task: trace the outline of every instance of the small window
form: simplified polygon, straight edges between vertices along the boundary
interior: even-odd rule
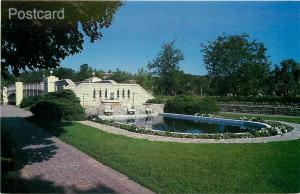
[[[114,92],[110,93],[110,100],[114,100],[114,93],[112,93]]]
[[[102,98],[102,92],[100,88],[99,93],[99,98]]]
[[[119,98],[119,90],[117,90],[117,98]]]
[[[107,98],[107,89],[105,89],[105,98]]]
[[[128,98],[130,98],[130,92],[129,88],[127,92]]]
[[[93,93],[93,98],[96,98],[96,92],[95,87]]]
[[[125,98],[125,90],[123,88],[122,93],[122,97]]]

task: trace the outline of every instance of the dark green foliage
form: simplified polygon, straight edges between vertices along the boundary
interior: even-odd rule
[[[277,95],[282,96],[295,96],[300,94],[300,64],[295,61],[291,59],[287,59],[289,60],[285,60],[280,63],[280,67],[276,66],[274,70],[270,73],[269,85],[269,89],[271,93]]]
[[[79,72],[78,72],[76,77],[74,81],[82,81],[91,77],[92,77],[94,71],[95,74],[95,72],[92,67],[91,67],[87,64],[82,64],[80,67],[80,68]]]
[[[70,79],[74,81],[78,81],[76,79],[76,75],[77,75],[75,71],[76,70],[71,69],[71,68],[60,67],[55,69],[54,68],[53,75],[59,78],[60,79]],[[82,81],[81,79],[80,81]]]
[[[29,96],[25,97],[22,101],[20,105],[21,108],[25,108],[30,107],[34,105],[44,97],[42,96]]]
[[[117,9],[121,6],[121,2],[117,1],[74,2],[68,2],[64,1],[58,2],[43,2],[7,1],[2,3],[1,9],[2,13],[1,32],[1,49],[2,51],[1,62],[2,71],[11,69],[12,73],[17,75],[22,71],[37,69],[46,69],[58,67],[61,60],[68,56],[81,52],[83,50],[84,34],[92,43],[102,37],[102,29],[107,28],[112,24],[114,15]],[[51,11],[64,9],[64,20],[55,19],[49,20],[20,20],[15,17],[11,19],[8,18],[8,9],[13,7],[19,10],[47,10]]]
[[[177,96],[167,101],[164,107],[164,112],[168,113],[187,114],[192,115],[198,113],[213,113],[218,111],[219,109],[217,102],[217,101],[212,98],[208,97],[191,96],[187,96],[181,95],[183,96]]]
[[[108,79],[111,79],[117,82],[121,83],[125,83],[132,79],[133,79],[133,75],[132,74],[125,71],[121,71],[118,67],[109,78],[108,76]]]
[[[53,101],[42,100],[38,102],[34,105],[34,106],[30,108],[30,110],[35,116],[36,117],[42,120],[61,120],[61,119],[63,115],[62,110],[57,103]]]
[[[13,139],[7,129],[3,128],[1,130],[1,170],[3,174],[4,174],[13,169],[15,164],[15,143]]]
[[[158,88],[160,94],[171,95],[176,95],[178,87],[180,84],[181,77],[185,74],[180,70],[179,63],[179,62],[183,60],[184,56],[181,50],[175,47],[175,41],[173,41],[168,43],[164,43],[159,54],[158,55],[153,61],[148,63],[148,67],[150,71],[151,70],[153,75],[155,76],[155,80],[157,84],[157,90]]]
[[[67,120],[81,120],[85,118],[84,110],[80,104],[80,101],[78,97],[70,90],[61,90],[61,91],[49,93],[42,97],[39,102],[35,104],[36,105],[30,108],[30,109],[35,116],[44,120],[62,120],[60,119]]]
[[[215,97],[216,100],[220,102],[235,102],[233,101],[240,102],[252,102],[260,103],[279,104],[299,104],[300,102],[300,97],[294,96],[226,96],[222,96],[220,97]]]
[[[139,68],[141,69],[138,69],[138,73],[134,75],[134,79],[136,82],[136,83],[140,85],[144,88],[149,91],[152,91],[153,89],[153,85],[155,84],[150,73],[151,72],[149,72],[143,68]]]
[[[239,35],[225,35],[223,34],[214,41],[208,42],[207,45],[202,44],[202,51],[204,54],[203,58],[211,83],[211,87],[215,89],[215,92],[219,95],[225,95],[229,93],[240,95],[256,95],[263,92],[269,73],[269,62],[266,55],[266,49],[263,43],[255,40],[249,40],[249,35],[245,34]]]

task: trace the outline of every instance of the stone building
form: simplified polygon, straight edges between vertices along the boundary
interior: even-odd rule
[[[110,110],[115,114],[120,114],[125,113],[132,108],[132,111],[143,112],[139,109],[145,110],[145,104],[147,100],[155,98],[147,91],[138,84],[134,84],[118,83],[112,80],[102,80],[97,77],[92,77],[80,83],[75,83],[71,80],[67,79],[63,79],[56,82],[56,90],[66,89],[70,89],[80,98],[81,104],[88,112],[101,114]]]

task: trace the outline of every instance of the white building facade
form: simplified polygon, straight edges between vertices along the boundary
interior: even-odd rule
[[[56,77],[52,75],[44,78],[43,82],[39,83],[42,87],[42,91],[37,94],[45,94],[49,92],[54,92],[65,89],[71,89],[80,100],[81,105],[86,109],[86,111],[92,114],[104,114],[106,110],[104,109],[110,109],[111,113],[116,114],[127,114],[129,109],[134,109],[135,113],[141,114],[145,112],[145,109],[150,108],[145,103],[150,99],[154,99],[153,95],[138,84],[118,83],[112,80],[102,80],[97,77],[92,77],[84,81],[79,83],[75,83],[69,79],[64,79],[60,80]],[[7,89],[11,92],[8,94],[3,94],[3,96],[8,96],[14,93],[15,97],[16,95],[15,102],[18,107],[25,94],[30,97],[30,92],[27,91],[29,87],[21,82],[16,82],[15,86],[13,85]]]
[[[73,91],[80,99],[81,103],[83,107],[94,106],[104,104],[126,106],[134,106],[141,105],[145,104],[147,100],[154,98],[152,94],[147,91],[138,84],[132,84],[118,83],[112,80],[102,80],[96,77],[92,77],[83,82],[76,84],[70,80],[64,79],[65,80],[60,80],[56,82],[56,86],[57,90],[64,89],[69,89]]]

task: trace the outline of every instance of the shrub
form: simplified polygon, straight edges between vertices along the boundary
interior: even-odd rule
[[[85,118],[85,115],[84,110],[80,104],[80,101],[78,97],[70,90],[62,90],[60,91],[46,94],[40,101],[30,108],[31,112],[37,117],[43,120],[81,120]]]
[[[167,101],[164,107],[164,112],[182,114],[187,114],[192,115],[198,113],[213,113],[218,111],[219,109],[219,105],[218,107],[217,101],[212,98],[208,97],[190,96],[177,96]]]
[[[42,96],[29,96],[25,97],[22,101],[20,105],[21,108],[25,108],[30,107],[34,105],[44,97]]]
[[[62,108],[56,102],[52,101],[43,100],[38,102],[35,105],[30,108],[30,110],[35,116],[36,117],[42,120],[61,120],[63,115],[62,110]]]

